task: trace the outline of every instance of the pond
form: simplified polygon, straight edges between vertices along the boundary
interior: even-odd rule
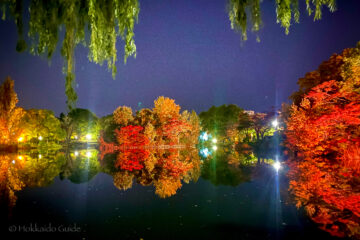
[[[70,150],[59,152],[36,152],[1,155],[1,199],[2,217],[8,223],[2,225],[2,232],[14,237],[22,235],[27,236],[31,232],[43,237],[57,235],[73,239],[253,239],[334,239],[329,233],[320,229],[306,214],[302,208],[297,209],[289,190],[288,168],[283,159],[272,158],[281,162],[280,168],[275,168],[273,159],[258,159],[251,153],[228,152],[221,149],[209,151],[204,157],[204,150],[192,149],[150,149],[146,151],[137,149],[102,156],[96,149]]]

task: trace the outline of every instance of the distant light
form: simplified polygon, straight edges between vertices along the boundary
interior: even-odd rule
[[[18,140],[20,142],[21,142],[25,139],[23,137],[19,137]]]
[[[209,136],[206,132],[203,132],[200,137],[201,140],[206,141],[208,140]]]
[[[80,152],[76,151],[74,152],[75,156],[78,156],[80,154],[78,153]]]
[[[213,139],[212,140],[213,143],[217,143],[217,139],[215,138]]]
[[[281,166],[280,162],[276,161],[273,165],[273,166],[277,172],[281,167]]]
[[[18,156],[18,159],[21,160],[24,158],[22,156]]]
[[[73,137],[76,139],[78,139],[78,136],[76,135]]]
[[[38,156],[40,160],[42,157],[42,155],[40,154]]]
[[[91,153],[89,152],[87,152],[86,155],[87,157],[91,157]]]
[[[42,136],[38,136],[40,137],[38,138],[40,141],[44,139],[43,138]]]
[[[207,157],[210,153],[208,149],[209,148],[205,148],[200,150],[200,154],[205,157]]]
[[[15,160],[14,161],[13,159],[12,164],[15,164]]]
[[[275,128],[278,126],[278,122],[276,118],[274,121],[272,121],[273,128],[274,126]]]
[[[91,140],[91,134],[87,134],[86,137],[87,140]]]
[[[215,152],[217,150],[217,146],[213,146],[212,148]]]

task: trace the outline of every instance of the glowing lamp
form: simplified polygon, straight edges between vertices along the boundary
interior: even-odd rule
[[[274,163],[273,166],[276,171],[278,171],[281,167],[280,161],[279,163],[278,161]]]
[[[25,139],[23,137],[19,137],[18,140],[20,142],[21,142]]]
[[[215,152],[217,150],[217,146],[213,146],[212,148]]]
[[[272,126],[276,128],[278,126],[278,122],[276,118],[273,122],[272,120]]]
[[[40,141],[44,139],[42,138],[44,137],[40,136],[38,138]]]
[[[79,154],[78,150],[77,152],[76,150],[74,153],[75,156],[78,156]]]
[[[91,140],[91,134],[87,134],[86,137],[87,140]]]
[[[217,143],[217,139],[215,138],[213,139],[212,140],[213,143]]]

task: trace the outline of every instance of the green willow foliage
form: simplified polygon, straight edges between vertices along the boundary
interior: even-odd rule
[[[247,15],[250,14],[250,19],[252,26],[252,32],[258,32],[262,23],[261,16],[260,4],[261,0],[229,0],[228,5],[228,13],[231,24],[231,28],[237,30],[241,32],[242,40],[247,40],[247,31],[248,19]],[[275,0],[277,23],[281,23],[281,26],[285,28],[285,33],[288,34],[292,19],[292,17],[297,24],[300,16],[299,7],[299,0]],[[304,0],[306,5],[308,16],[312,15],[314,12],[314,21],[321,19],[322,11],[322,6],[327,6],[330,10],[332,12],[336,10],[336,0]],[[258,42],[259,40],[258,36],[257,38]]]
[[[74,56],[75,47],[80,43],[89,48],[89,60],[101,65],[105,62],[107,62],[108,69],[112,71],[113,79],[116,74],[116,68],[117,54],[116,43],[119,35],[125,42],[124,53],[124,63],[130,55],[136,57],[136,48],[134,40],[134,24],[138,20],[139,8],[138,0],[31,0],[29,8],[30,15],[28,36],[30,43],[30,52],[36,55],[46,55],[49,60],[55,51],[58,43],[61,30],[65,29],[64,37],[62,41],[61,54],[64,58],[64,67],[63,71],[66,76],[65,91],[68,99],[67,102],[69,109],[74,107],[77,99],[77,95],[73,87],[75,79],[74,70],[75,65]],[[0,5],[3,12],[2,18],[4,21],[7,8],[14,18],[18,29],[19,37],[16,49],[23,52],[27,48],[26,43],[23,37],[23,23],[22,19],[23,11],[23,4],[21,0],[1,0]],[[86,27],[89,31],[90,37],[86,38]]]

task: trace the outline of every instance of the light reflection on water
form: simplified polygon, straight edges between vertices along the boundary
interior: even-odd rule
[[[5,155],[1,155],[1,199],[2,213],[8,212],[9,223],[45,221],[58,222],[76,222],[86,227],[86,232],[81,234],[99,235],[100,228],[106,230],[105,236],[112,237],[121,229],[125,238],[133,239],[138,238],[183,238],[189,234],[198,238],[216,239],[220,237],[239,239],[239,235],[257,239],[264,238],[272,239],[312,235],[329,238],[328,234],[317,229],[302,212],[295,209],[288,192],[288,181],[286,177],[287,168],[283,165],[279,168],[275,168],[277,163],[272,159],[261,159],[248,152],[244,153],[222,149],[205,154],[203,149],[190,149],[149,149],[145,152],[138,149],[106,155],[101,159],[97,149],[89,149],[42,153],[37,152]],[[38,205],[33,209],[35,201]]]

